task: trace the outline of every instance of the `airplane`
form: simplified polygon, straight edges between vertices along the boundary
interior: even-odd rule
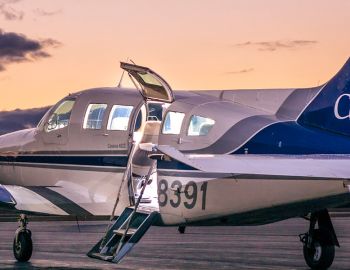
[[[50,109],[35,128],[15,132],[0,136],[0,206],[21,213],[13,244],[14,256],[19,261],[28,261],[32,253],[32,242],[26,214],[69,215],[86,217],[111,214],[111,221],[104,236],[88,253],[90,257],[117,263],[132,249],[151,225],[166,226],[178,226],[179,232],[184,234],[186,226],[214,226],[261,225],[300,216],[309,222],[308,232],[299,235],[306,264],[312,269],[326,269],[331,266],[339,243],[327,209],[350,204],[350,190],[350,129],[347,124],[350,119],[350,58],[338,73],[328,83],[311,88],[232,90],[176,91],[159,75],[147,67],[121,62],[121,68],[128,74],[136,89],[117,87],[91,89],[68,95]]]

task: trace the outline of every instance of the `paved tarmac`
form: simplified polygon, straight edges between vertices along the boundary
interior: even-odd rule
[[[297,235],[306,231],[309,223],[302,219],[291,219],[286,221],[263,226],[243,227],[188,227],[184,235],[178,234],[176,227],[152,227],[128,255],[117,265],[89,258],[85,254],[98,240],[102,236],[107,224],[103,221],[88,221],[80,222],[80,233],[75,221],[65,221],[31,222],[29,226],[33,233],[34,251],[30,263],[16,263],[12,254],[12,244],[14,231],[18,225],[14,222],[0,222],[0,269],[68,269],[72,268],[81,269],[280,269],[308,269],[305,264],[302,253],[302,247]],[[336,249],[336,257],[331,269],[346,270],[350,269],[350,217],[334,217],[333,221],[341,246]]]

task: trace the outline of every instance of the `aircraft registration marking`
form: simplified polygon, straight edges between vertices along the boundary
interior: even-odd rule
[[[206,199],[208,182],[202,182],[198,191],[198,187],[196,182],[190,181],[184,185],[178,180],[173,181],[170,186],[170,190],[174,190],[174,197],[170,199],[167,192],[169,189],[169,184],[167,180],[163,179],[158,182],[158,198],[159,206],[162,207],[166,206],[169,203],[171,207],[176,208],[183,204],[186,209],[192,209],[196,206],[199,193],[201,193],[202,197],[201,209],[205,211],[206,205]],[[185,199],[182,203],[181,193],[184,193]]]

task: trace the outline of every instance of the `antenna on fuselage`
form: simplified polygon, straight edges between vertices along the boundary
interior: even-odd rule
[[[120,88],[124,77],[125,69],[124,71],[123,69],[122,74],[121,76],[118,84],[117,87]],[[128,57],[126,60],[126,63],[129,59]]]
[[[122,83],[122,81],[124,77],[125,70],[123,70],[123,71],[118,84],[117,87],[120,88]]]

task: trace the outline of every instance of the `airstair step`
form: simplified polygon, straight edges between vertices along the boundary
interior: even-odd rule
[[[126,217],[130,215],[129,209],[126,209],[124,213],[115,221],[110,230],[106,233],[107,238],[103,244],[103,237],[90,251],[87,255],[93,258],[111,262],[118,263],[133,247],[141,238],[146,232],[149,228],[158,218],[158,212],[154,211],[147,214],[143,211],[144,212],[136,212],[135,219],[136,222],[130,222],[135,223],[139,226],[132,225],[125,236],[124,240],[122,240],[126,229],[125,228]],[[119,249],[120,243],[121,245]]]
[[[120,235],[124,235],[124,234],[126,230],[127,229],[125,229],[119,228],[121,229],[114,230],[112,231],[116,234]],[[129,228],[127,232],[128,237],[129,236],[134,234],[137,230],[137,227],[136,229],[134,228]]]
[[[106,261],[112,261],[114,257],[115,256],[109,255],[105,255],[97,252],[95,253],[90,253],[89,255],[90,257]]]
[[[159,213],[156,211],[143,211],[145,210],[138,211],[138,207],[142,198],[145,189],[147,185],[144,185],[133,209],[129,208],[130,207],[125,208],[121,215],[113,223],[109,225],[104,237],[93,247],[87,255],[91,257],[115,263],[118,263],[133,247],[137,243],[150,227],[158,218]],[[155,161],[154,160],[147,174],[146,181],[148,181],[155,165]],[[108,254],[113,254],[113,256],[105,256]]]

